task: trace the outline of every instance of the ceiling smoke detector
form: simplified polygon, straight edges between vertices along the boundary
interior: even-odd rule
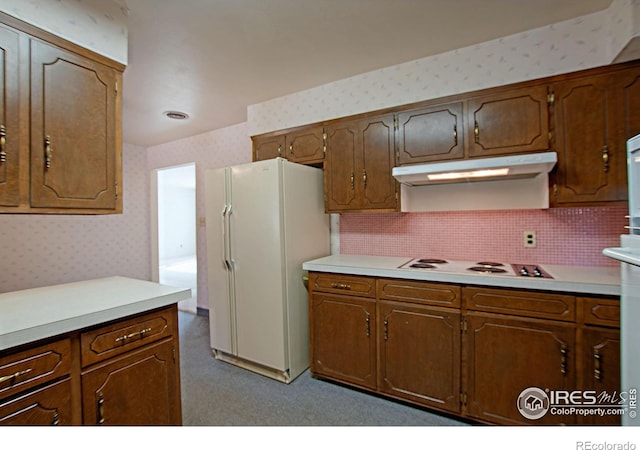
[[[189,115],[183,112],[177,111],[166,111],[162,114],[170,119],[179,120],[185,120],[189,118]]]

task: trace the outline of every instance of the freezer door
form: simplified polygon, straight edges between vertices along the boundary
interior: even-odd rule
[[[231,167],[231,174],[231,258],[235,279],[235,316],[238,357],[279,370],[288,370],[285,329],[283,247],[281,189],[282,160],[275,159]]]
[[[205,173],[206,212],[206,233],[208,280],[208,292],[211,348],[231,354],[236,354],[235,341],[234,307],[233,296],[233,272],[229,269],[230,263],[229,229],[230,199],[229,195],[230,181],[230,172],[228,168],[209,170]]]

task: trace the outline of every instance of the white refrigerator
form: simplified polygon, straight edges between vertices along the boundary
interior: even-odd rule
[[[206,230],[210,331],[211,348],[216,358],[286,383],[290,382],[309,367],[308,295],[303,279],[302,262],[330,254],[330,234],[329,216],[324,213],[322,170],[277,158],[219,169],[206,171],[205,183],[206,201]]]

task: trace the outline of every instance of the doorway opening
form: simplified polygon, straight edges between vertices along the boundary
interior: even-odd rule
[[[179,310],[197,314],[197,278],[196,201],[196,178],[195,163],[165,168],[156,170],[157,212],[157,259],[157,266],[158,282],[172,286],[191,289],[192,297],[178,303]]]

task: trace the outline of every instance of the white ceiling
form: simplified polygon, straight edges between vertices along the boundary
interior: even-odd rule
[[[129,36],[129,64],[124,73],[123,128],[125,142],[146,147],[245,122],[246,106],[365,72],[421,58],[602,10],[609,6],[612,0],[127,0]],[[161,114],[169,109],[189,113],[191,119],[184,121],[170,120]]]

